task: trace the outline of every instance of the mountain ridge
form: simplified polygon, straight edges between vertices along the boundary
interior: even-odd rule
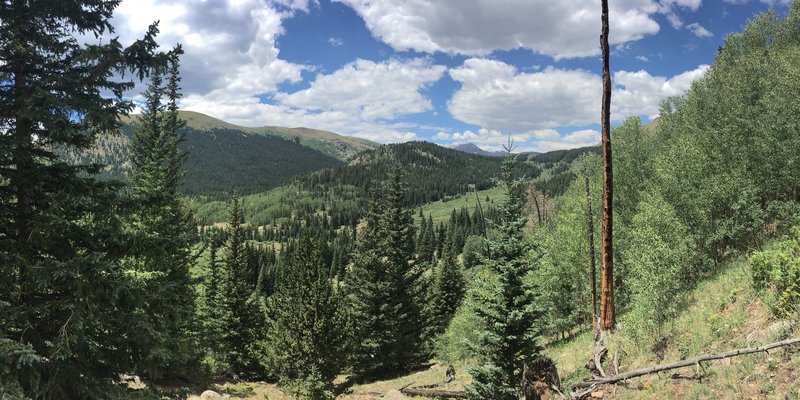
[[[378,147],[379,144],[366,139],[342,135],[328,131],[304,127],[295,127],[291,128],[276,126],[247,127],[238,125],[198,112],[186,110],[180,110],[179,115],[186,123],[186,127],[201,131],[212,131],[216,129],[239,131],[248,134],[267,136],[275,136],[294,141],[299,144],[314,149],[345,162],[362,151]],[[139,114],[132,114],[121,119],[123,123],[130,124],[138,118]]]

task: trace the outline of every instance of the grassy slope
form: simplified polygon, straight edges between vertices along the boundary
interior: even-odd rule
[[[794,325],[794,330],[781,328],[784,324],[773,317],[767,306],[750,287],[750,269],[746,260],[740,259],[727,264],[718,275],[700,284],[688,295],[685,309],[669,328],[669,339],[666,350],[658,357],[645,346],[635,343],[625,329],[625,315],[621,317],[618,329],[607,341],[611,354],[619,349],[621,372],[674,361],[698,355],[763,344],[800,334],[800,327]],[[695,369],[687,368],[633,379],[627,383],[600,388],[607,399],[800,399],[800,349],[776,349],[768,354],[748,355],[706,363],[702,380],[694,379]],[[591,352],[592,338],[588,331],[569,340],[556,343],[548,347],[545,353],[556,361],[563,384],[567,386],[586,377],[587,373],[583,366]],[[413,381],[415,386],[442,382],[446,365],[437,364],[428,369],[394,379],[355,386],[350,394],[338,398],[349,400],[362,400],[379,398],[374,393],[385,393],[384,399],[406,398],[393,391]],[[289,399],[275,385],[262,383],[248,383],[235,385],[228,384],[217,389],[234,394],[231,398],[250,399]],[[443,388],[459,390],[470,380],[462,365],[456,365],[458,380]],[[678,378],[673,378],[674,373],[680,374]]]
[[[623,314],[617,331],[608,342],[610,354],[619,349],[621,372],[675,361],[704,354],[723,352],[731,349],[757,346],[800,334],[797,325],[794,330],[782,328],[784,324],[773,317],[769,309],[750,286],[750,267],[745,260],[735,260],[714,278],[700,284],[687,298],[686,308],[668,329],[668,340],[666,350],[658,356],[644,346],[638,344],[627,334]],[[690,367],[634,379],[626,384],[604,387],[605,398],[624,399],[748,399],[753,398],[800,399],[800,349],[789,350],[779,349],[768,354],[748,355],[706,363],[702,381],[694,379],[696,371]],[[562,380],[566,385],[585,378],[587,373],[583,366],[588,359],[592,343],[591,333],[586,332],[570,340],[550,347],[546,353],[557,362]],[[681,378],[671,378],[676,372]]]
[[[439,222],[448,222],[454,208],[457,212],[464,206],[472,213],[476,205],[475,193],[473,192],[442,201],[433,202],[425,204],[421,207],[425,218],[430,214],[437,226]],[[495,187],[489,189],[478,191],[478,197],[484,210],[490,205],[505,201],[505,196],[501,187]],[[414,215],[418,220],[419,209],[414,211]],[[488,195],[490,202],[485,202]]]

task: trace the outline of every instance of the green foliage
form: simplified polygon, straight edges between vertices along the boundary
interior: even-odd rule
[[[465,388],[470,399],[518,399],[518,383],[524,362],[534,360],[541,350],[536,340],[544,329],[543,312],[539,303],[537,290],[526,277],[538,264],[538,257],[532,262],[527,259],[529,248],[522,235],[526,220],[522,214],[523,203],[520,182],[513,177],[514,158],[510,153],[502,162],[501,180],[507,192],[508,201],[500,206],[499,237],[489,242],[489,255],[484,262],[484,267],[497,276],[497,283],[487,292],[474,290],[469,293],[475,302],[475,311],[482,323],[478,343],[470,343],[473,355],[481,364],[469,369],[473,379],[472,383]]]
[[[326,400],[333,399],[335,395],[330,381],[323,378],[316,366],[313,366],[308,374],[301,379],[290,379],[282,378],[280,384],[284,391],[299,399],[308,400]]]
[[[790,315],[799,311],[800,297],[800,219],[798,219],[798,226],[793,227],[789,236],[778,244],[776,249],[757,252],[752,255],[750,259],[754,287],[759,290],[765,290],[770,293],[769,302],[774,312],[780,316]]]
[[[133,204],[126,225],[132,252],[121,264],[127,273],[137,276],[139,309],[132,313],[136,319],[135,325],[139,333],[131,337],[143,351],[135,369],[136,373],[159,378],[167,371],[176,375],[178,367],[197,355],[193,336],[197,330],[194,324],[194,295],[189,269],[193,261],[191,250],[198,240],[196,226],[190,213],[184,205],[177,189],[183,175],[180,170],[186,155],[177,148],[183,137],[178,131],[182,123],[177,116],[177,101],[179,94],[178,58],[182,51],[178,48],[169,53],[168,62],[151,75],[151,83],[144,94],[146,105],[131,142],[131,180],[130,199]],[[167,82],[163,84],[162,76],[167,76]]]
[[[360,237],[354,258],[352,268],[346,279],[350,308],[353,320],[355,348],[352,355],[353,372],[362,379],[394,375],[418,367],[428,360],[430,353],[428,320],[424,312],[427,288],[422,278],[422,266],[414,264],[414,228],[409,210],[405,208],[406,187],[400,169],[395,169],[385,187],[385,194],[374,189],[366,221],[367,225]]]
[[[0,118],[5,121],[0,144],[0,302],[10,305],[3,312],[0,340],[3,344],[3,387],[20,387],[26,396],[34,398],[110,398],[118,373],[131,370],[144,351],[131,336],[136,333],[134,311],[140,308],[137,278],[119,267],[119,260],[128,250],[121,221],[124,210],[115,192],[117,185],[96,181],[97,165],[65,163],[57,157],[62,150],[81,151],[89,148],[97,135],[114,131],[119,117],[133,109],[124,92],[133,88],[135,82],[118,78],[126,72],[142,79],[149,71],[155,56],[157,27],[152,25],[145,37],[125,49],[116,38],[87,46],[79,42],[114,31],[109,21],[118,1],[85,0],[48,4],[21,2],[0,9],[4,29],[0,33],[0,52],[3,60],[0,70],[0,97],[4,98]]]
[[[486,249],[487,251],[486,241],[483,237],[476,235],[469,235],[465,241],[463,248],[463,262],[465,269],[471,269],[479,265],[482,258],[486,256]]]
[[[298,381],[301,386],[308,387],[309,393],[304,398],[320,398],[317,390],[331,387],[332,380],[344,369],[346,358],[341,356],[348,353],[347,323],[343,298],[339,288],[329,277],[329,266],[324,262],[320,242],[304,236],[281,261],[281,272],[275,292],[268,298],[267,305],[271,318],[264,346],[264,364],[267,370],[283,379]]]
[[[651,344],[660,343],[664,338],[664,325],[676,316],[681,307],[680,294],[685,287],[681,279],[690,260],[690,243],[687,230],[678,219],[674,209],[656,194],[645,193],[625,236],[628,242],[621,255],[622,262],[630,273],[626,282],[630,292],[632,305],[631,311],[626,317],[626,324],[632,326],[637,338],[642,342]]]
[[[581,171],[581,178],[573,181],[563,195],[555,199],[555,214],[545,226],[537,227],[530,239],[539,242],[545,252],[541,267],[535,272],[536,280],[540,283],[542,291],[541,300],[547,305],[548,333],[554,335],[565,332],[581,324],[590,325],[592,316],[587,214],[585,179],[589,179],[592,204],[596,270],[599,279],[600,263],[599,252],[602,194],[601,161],[599,156],[589,153],[580,160],[577,168]]]
[[[265,372],[258,362],[258,346],[263,335],[265,322],[265,316],[256,287],[256,279],[248,271],[242,214],[238,199],[233,199],[231,206],[230,219],[228,228],[229,237],[223,248],[223,258],[211,271],[212,280],[211,287],[207,294],[211,312],[208,333],[212,340],[209,341],[213,358],[217,364],[214,368],[219,371],[231,374],[235,373],[247,377],[263,377]]]
[[[446,254],[436,271],[433,299],[433,323],[438,327],[436,332],[442,332],[446,329],[463,299],[466,289],[466,285],[463,274],[460,267],[452,254]]]

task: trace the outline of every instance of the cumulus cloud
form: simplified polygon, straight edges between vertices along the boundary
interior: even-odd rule
[[[698,23],[691,23],[693,24],[686,25],[686,28],[690,30],[692,33],[698,37],[705,38],[713,37],[713,33],[712,33]]]
[[[600,15],[600,0],[571,0],[553,1],[507,0],[501,7],[493,0],[411,0],[404,2],[389,0],[337,0],[351,7],[363,18],[373,35],[397,50],[412,50],[431,53],[437,51],[470,55],[486,55],[497,49],[527,48],[556,58],[589,56],[599,54],[598,38]],[[610,43],[616,45],[637,40],[658,32],[659,26],[651,15],[659,11],[659,4],[649,0],[624,0],[610,4]],[[677,0],[682,4],[687,0]],[[700,0],[688,0],[693,3]]]
[[[529,73],[519,72],[513,66],[494,60],[473,58],[465,61],[462,66],[449,71],[451,78],[461,84],[448,103],[448,109],[453,116],[462,121],[482,127],[507,132],[529,132],[561,126],[588,125],[599,121],[599,103],[601,96],[600,76],[586,71],[561,69],[550,67],[538,72]],[[679,95],[689,88],[692,81],[703,75],[708,66],[703,65],[694,70],[683,73],[671,78],[654,76],[644,71],[633,72],[619,71],[613,75],[614,89],[612,96],[612,118],[618,120],[629,115],[657,115],[659,103],[667,96]]]
[[[312,110],[331,111],[341,111],[365,120],[390,119],[403,115],[423,112],[432,109],[431,102],[418,91],[436,81],[443,75],[446,67],[439,65],[431,65],[429,61],[420,58],[402,61],[394,60],[380,63],[360,59],[348,64],[329,75],[318,75],[309,88],[290,94],[278,94],[277,99],[284,105]]]

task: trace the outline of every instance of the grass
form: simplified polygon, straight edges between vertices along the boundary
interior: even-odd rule
[[[426,219],[430,213],[435,224],[442,222],[447,223],[454,209],[458,212],[462,207],[466,207],[472,213],[477,203],[474,191],[466,194],[449,199],[425,204],[421,208]],[[478,191],[478,197],[485,212],[489,205],[505,201],[505,195],[501,187],[494,187],[489,189]],[[418,219],[419,212],[419,208],[414,211],[414,216]],[[417,219],[416,223],[418,226],[419,222]],[[486,201],[487,196],[490,200]]]
[[[657,356],[651,349],[650,344],[635,340],[627,331],[623,314],[615,333],[606,342],[610,354],[619,351],[621,372],[675,361],[704,354],[721,352],[737,348],[752,347],[783,339],[790,335],[797,336],[799,332],[795,326],[793,333],[782,322],[774,318],[771,312],[751,286],[749,263],[744,260],[737,260],[727,265],[717,276],[699,284],[687,297],[686,309],[668,326],[666,348],[662,356]],[[770,352],[737,357],[706,363],[699,376],[694,368],[685,368],[634,379],[626,383],[604,388],[604,397],[611,399],[738,399],[742,398],[793,399],[800,398],[800,349],[784,348]],[[592,340],[591,333],[586,332],[569,341],[552,346],[545,351],[557,363],[562,380],[566,386],[589,376],[583,365],[591,353]]]

